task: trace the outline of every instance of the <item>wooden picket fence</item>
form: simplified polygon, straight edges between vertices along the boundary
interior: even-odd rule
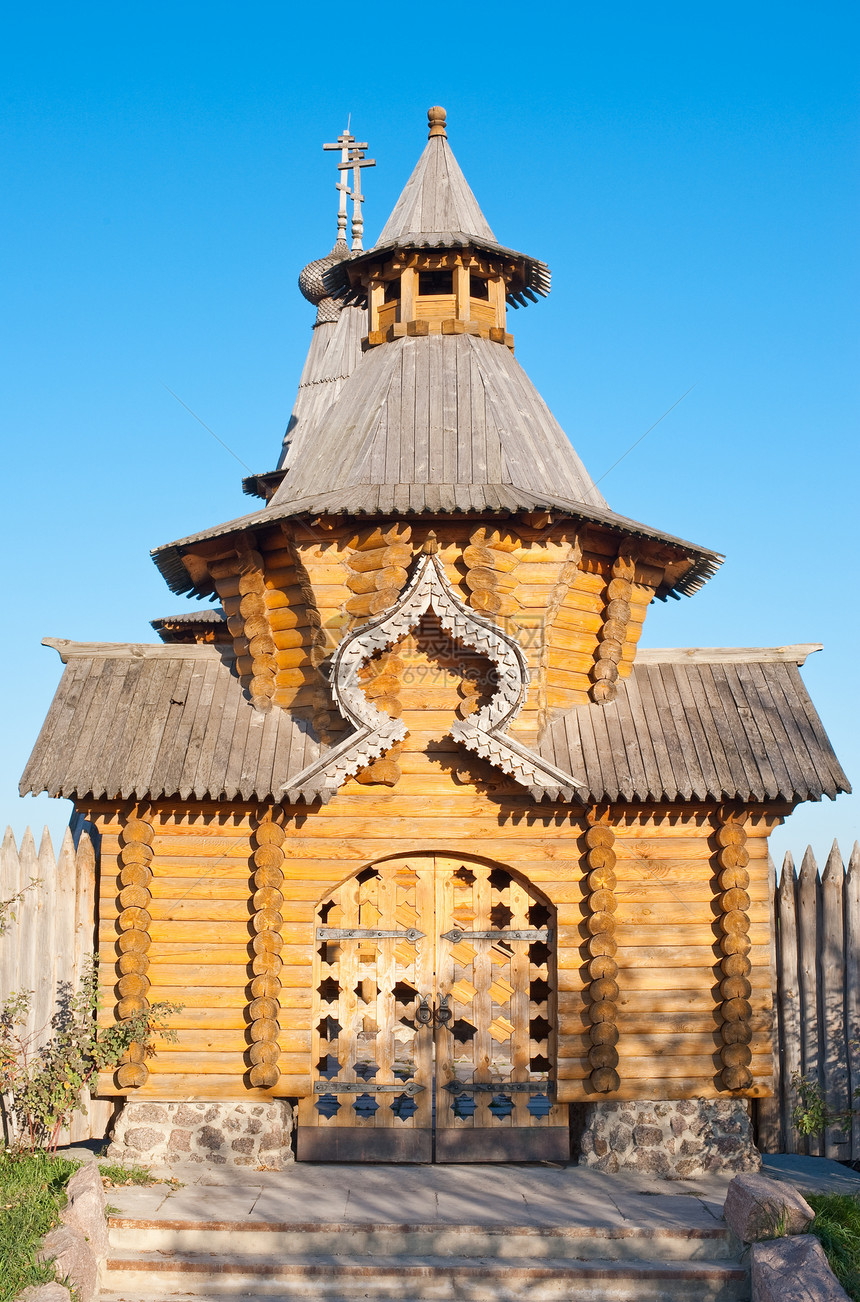
[[[854,1095],[860,1087],[860,844],[855,843],[846,869],[838,844],[834,842],[822,873],[809,846],[797,871],[791,854],[786,855],[778,883],[773,880],[776,1040],[779,1047],[776,1063],[775,1098],[758,1102],[758,1144],[765,1152],[787,1152],[845,1160],[860,1160],[860,1112],[848,1117],[844,1125],[828,1126],[822,1134],[801,1135],[791,1123],[797,1093],[791,1078],[801,1075],[817,1083],[829,1110],[846,1114],[860,1102]]]
[[[84,964],[95,951],[95,850],[87,830],[81,830],[76,841],[68,828],[57,855],[46,827],[37,850],[32,831],[27,828],[18,847],[11,829],[7,828],[0,850],[0,902],[21,895],[20,902],[13,907],[14,919],[0,939],[0,1003],[11,993],[32,992],[30,1015],[24,1031],[38,1046],[50,1035],[52,1018],[60,1006],[77,990]],[[85,1098],[86,1114],[75,1114],[68,1132],[62,1132],[61,1144],[103,1137],[114,1111],[114,1101]]]

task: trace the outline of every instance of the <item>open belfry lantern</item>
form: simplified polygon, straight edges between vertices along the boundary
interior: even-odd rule
[[[648,607],[655,597],[692,596],[720,565],[720,555],[613,513],[515,357],[508,313],[550,292],[546,264],[498,243],[449,148],[444,109],[431,108],[429,141],[373,248],[362,249],[361,204],[367,146],[346,132],[337,139],[340,204],[334,249],[302,270],[299,285],[318,313],[278,469],[244,481],[266,504],[252,513],[156,549],[153,556],[171,590],[220,604],[153,622],[162,641],[153,645],[50,643],[67,666],[21,787],[67,797],[100,835],[98,926],[105,1017],[125,1018],[156,998],[181,1002],[177,1040],[148,1058],[136,1051],[98,1090],[132,1100],[295,1101],[299,1158],[381,1161],[568,1159],[573,1104],[581,1127],[632,1101],[740,1115],[772,1089],[772,972],[767,836],[796,805],[848,787],[797,671],[811,648],[636,650]],[[353,199],[352,247],[346,241],[348,197]]]

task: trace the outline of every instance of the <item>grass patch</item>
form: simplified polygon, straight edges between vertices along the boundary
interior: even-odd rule
[[[816,1214],[816,1218],[809,1230],[819,1238],[831,1268],[844,1289],[855,1302],[860,1302],[860,1198],[847,1194],[804,1194]]]
[[[105,1187],[148,1186],[159,1182],[151,1173],[147,1167],[136,1165],[127,1166],[122,1164],[112,1163],[99,1163],[99,1170]]]
[[[13,1154],[0,1151],[0,1302],[12,1302],[19,1292],[28,1285],[49,1282],[57,1278],[53,1264],[36,1263],[35,1255],[45,1234],[58,1222],[58,1213],[66,1203],[65,1185],[80,1163],[40,1152]]]
[[[149,1168],[135,1164],[128,1166],[120,1163],[99,1163],[99,1170],[105,1187],[149,1186],[159,1184],[166,1184],[175,1189],[183,1187],[182,1183],[173,1177],[161,1177],[153,1175]]]

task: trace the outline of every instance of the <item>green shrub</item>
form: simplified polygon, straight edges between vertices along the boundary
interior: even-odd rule
[[[822,1086],[812,1075],[803,1076],[798,1071],[791,1075],[791,1083],[794,1090],[794,1102],[791,1114],[792,1125],[804,1136],[822,1134],[826,1128],[833,1127],[845,1131],[850,1127],[852,1118],[857,1112],[858,1108],[834,1109],[830,1108],[825,1098]],[[860,1086],[853,1093],[854,1100],[860,1099]],[[848,1043],[853,1047],[857,1043],[852,1041]]]
[[[98,1072],[112,1069],[120,1063],[133,1043],[141,1045],[147,1057],[155,1053],[152,1042],[155,1033],[164,1041],[176,1040],[176,1033],[167,1028],[169,1019],[181,1006],[166,1002],[155,1003],[122,1021],[105,1027],[98,1027],[99,998],[96,961],[92,959],[84,970],[78,992],[65,999],[55,1014],[49,1028],[41,1027],[29,1035],[26,1029],[31,1003],[30,992],[11,993],[0,1007],[0,1103],[7,1147],[15,1150],[45,1147],[55,1152],[59,1137],[75,1112],[83,1109],[82,1095]]]

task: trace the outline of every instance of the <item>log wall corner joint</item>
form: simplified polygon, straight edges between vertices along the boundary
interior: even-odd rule
[[[749,911],[750,906],[747,837],[744,814],[728,808],[718,811],[714,836],[717,847],[715,856],[717,871],[721,960],[719,966],[721,1004],[719,1008],[721,1016],[720,1077],[723,1088],[734,1093],[747,1090],[753,1086],[751,1041],[752,1031],[750,939],[748,934],[750,926]]]
[[[252,1088],[273,1089],[280,1079],[279,1021],[281,986],[280,975],[283,940],[281,936],[285,853],[283,849],[285,830],[273,819],[273,810],[262,812],[253,836],[255,844],[252,855],[254,884],[252,927],[255,933],[251,942],[253,975],[249,986],[250,1046],[248,1054],[250,1060],[249,1083]]]
[[[588,916],[586,924],[589,932],[586,994],[589,1001],[585,1011],[590,1023],[589,1037],[591,1044],[588,1055],[590,1069],[589,1084],[594,1093],[607,1094],[620,1088],[618,1069],[619,1057],[616,1046],[619,1038],[617,1023],[619,988],[617,978],[619,969],[616,961],[615,916],[617,905],[615,893],[616,873],[615,833],[608,823],[599,821],[593,812],[584,835],[586,848],[585,861],[588,871],[586,880]]]
[[[599,633],[599,640],[590,674],[592,679],[591,696],[594,702],[602,705],[614,700],[617,694],[618,666],[621,660],[631,614],[631,603],[635,573],[635,557],[629,549],[618,553],[612,565],[611,577],[606,587],[603,621]]]
[[[125,1020],[149,1007],[148,994],[150,988],[148,951],[151,943],[149,932],[151,920],[150,911],[154,830],[151,817],[145,817],[138,806],[123,823],[120,854],[121,868],[120,873],[118,957],[117,961],[119,1001],[116,1011],[119,1021]],[[116,1073],[116,1084],[121,1089],[138,1088],[147,1082],[149,1075],[145,1045],[132,1042]]]

